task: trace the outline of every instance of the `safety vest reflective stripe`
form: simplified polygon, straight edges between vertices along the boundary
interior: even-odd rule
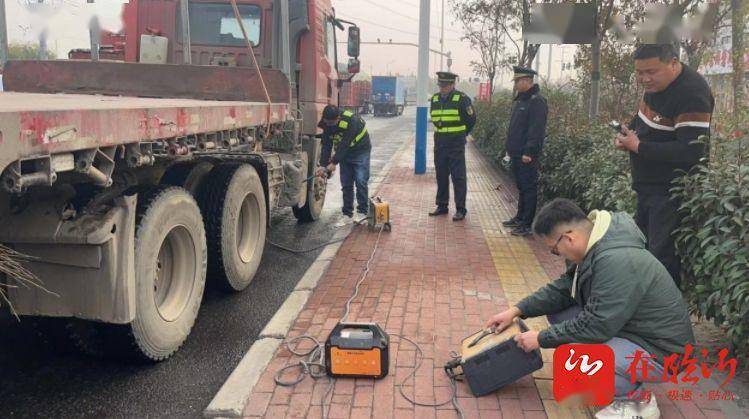
[[[357,135],[351,143],[350,147],[352,147],[359,143],[359,142],[367,133],[366,127]]]
[[[348,127],[348,122],[343,120],[341,120],[338,125],[340,129],[347,129]]]
[[[459,115],[457,116],[440,116],[432,117],[432,121],[435,122],[441,122],[439,121],[446,122],[457,122],[461,121],[461,117]]]
[[[437,95],[434,95],[432,101],[435,102],[439,102],[440,97],[437,93]]]
[[[367,131],[365,127],[350,143],[350,147],[353,147],[357,145],[360,141],[367,133]],[[332,136],[333,144],[337,146],[340,142],[342,139],[342,135],[340,134],[336,134]]]
[[[459,115],[459,109],[435,109],[431,111],[431,115],[433,116],[450,115]]]
[[[467,127],[464,125],[461,126],[447,127],[438,128],[440,127],[435,127],[435,131],[439,133],[450,133],[463,132],[467,130]]]
[[[354,115],[353,112],[347,110],[343,112],[343,116],[350,117],[352,117]]]
[[[459,94],[454,94],[452,98],[452,101],[455,102],[459,102],[461,97],[460,96]]]

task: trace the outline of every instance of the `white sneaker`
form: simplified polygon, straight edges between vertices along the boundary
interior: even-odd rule
[[[351,216],[345,215],[341,215],[340,219],[335,225],[336,228],[340,228],[353,223],[353,219]]]
[[[651,395],[650,400],[646,401],[616,400],[594,415],[596,419],[657,419],[661,417],[655,396]]]
[[[359,224],[364,220],[367,218],[367,214],[357,213],[353,216],[353,221],[354,223]]]

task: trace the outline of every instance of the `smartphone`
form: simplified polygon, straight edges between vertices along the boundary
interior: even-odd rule
[[[607,124],[618,133],[620,134],[624,134],[621,123],[617,121],[613,120]]]

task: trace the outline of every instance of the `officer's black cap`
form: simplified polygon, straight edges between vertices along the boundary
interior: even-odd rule
[[[523,67],[519,66],[513,66],[513,80],[518,80],[516,79],[527,77],[531,77],[531,78],[538,74],[537,72],[530,68]]]
[[[333,120],[337,119],[340,115],[340,111],[339,111],[338,107],[337,107],[333,105],[327,105],[324,109],[323,111],[322,118],[326,120]]]
[[[449,72],[438,72],[437,71],[438,83],[455,83],[456,80],[458,76],[456,74]]]

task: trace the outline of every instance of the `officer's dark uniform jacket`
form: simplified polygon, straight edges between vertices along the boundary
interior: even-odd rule
[[[506,142],[506,151],[512,157],[520,157],[525,154],[535,159],[540,155],[544,140],[548,109],[546,100],[540,93],[539,85],[535,84],[530,90],[518,94],[514,101]]]
[[[350,111],[342,111],[338,124],[334,127],[328,127],[321,121],[319,125],[324,131],[322,138],[322,148],[320,164],[324,166],[330,163],[337,164],[346,160],[347,156],[354,156],[371,150],[371,142],[363,119],[359,116]],[[335,146],[335,153],[331,159],[331,151]]]
[[[435,127],[435,141],[439,142],[453,140],[460,140],[465,141],[465,137],[472,131],[476,121],[476,115],[471,106],[471,102],[469,97],[460,91],[453,90],[443,101],[439,93],[433,95],[431,102],[430,116]]]

